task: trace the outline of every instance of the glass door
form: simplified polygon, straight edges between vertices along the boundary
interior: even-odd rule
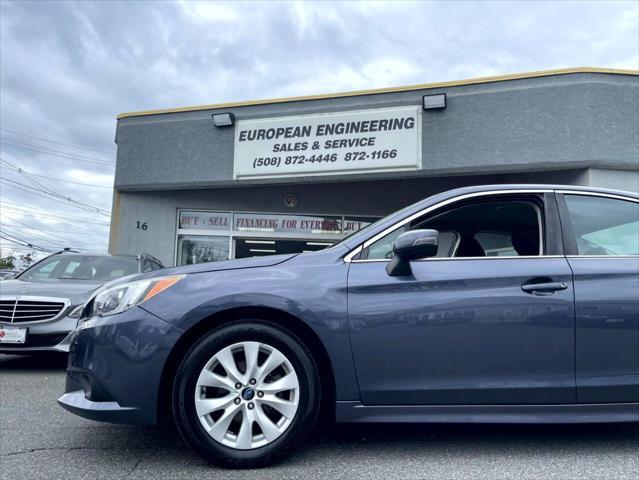
[[[240,258],[269,255],[298,253],[314,251],[320,250],[332,245],[333,241],[321,241],[288,239],[243,238],[235,238],[235,258]]]
[[[177,264],[180,265],[226,260],[229,258],[229,242],[228,237],[224,236],[196,235],[180,235],[178,239],[178,255]]]

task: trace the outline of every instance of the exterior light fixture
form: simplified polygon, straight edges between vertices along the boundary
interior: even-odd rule
[[[287,207],[292,208],[298,205],[298,199],[296,195],[291,193],[289,193],[284,196],[284,203]]]
[[[225,127],[234,125],[235,121],[235,117],[233,113],[229,112],[224,113],[214,114],[212,116],[214,125],[217,127]]]
[[[439,109],[445,109],[447,105],[446,93],[440,93],[438,94],[427,95],[423,96],[423,106],[424,110]]]

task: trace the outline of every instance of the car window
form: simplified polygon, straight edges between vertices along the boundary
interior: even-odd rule
[[[143,271],[145,272],[158,270],[163,268],[160,264],[152,260],[146,259],[145,258],[143,265]]]
[[[392,258],[392,245],[394,241],[398,236],[407,231],[406,227],[402,227],[383,237],[365,250],[364,254],[366,259],[388,259]],[[438,250],[435,257],[448,257],[452,256],[459,241],[459,233],[450,231],[439,231],[439,237]]]
[[[639,255],[639,203],[602,197],[567,194],[565,199],[572,222],[576,243],[578,255],[602,255],[606,256],[631,255]]]
[[[453,256],[454,252],[458,245],[460,238],[458,232],[444,231],[440,231],[439,234],[438,250],[435,256],[438,257],[448,257]]]
[[[46,259],[22,273],[19,278],[26,281],[51,280],[55,279],[66,280],[86,280],[102,282],[137,273],[137,262],[135,258],[121,257],[114,257],[103,255],[65,255]]]
[[[45,280],[50,278],[54,270],[60,263],[60,259],[53,259],[48,261],[44,260],[27,271],[26,271],[19,277],[23,280],[34,280],[38,279]]]
[[[369,246],[364,254],[366,259],[390,259],[392,256],[392,245],[395,239],[406,231],[406,227],[401,227],[391,232]]]
[[[536,202],[520,200],[494,201],[479,200],[475,202],[442,210],[418,219],[409,226],[404,226],[391,232],[372,244],[362,252],[361,259],[388,259],[392,257],[392,242],[407,229],[434,229],[440,231],[439,246],[436,257],[474,257],[497,256],[535,256],[543,254],[542,233],[540,229],[542,222],[540,209]]]
[[[477,232],[474,237],[483,249],[487,257],[488,256],[516,256],[518,255],[517,251],[513,245],[512,242],[511,234],[504,232]]]
[[[63,275],[66,276],[72,276],[77,268],[81,265],[79,261],[70,261],[64,270]]]

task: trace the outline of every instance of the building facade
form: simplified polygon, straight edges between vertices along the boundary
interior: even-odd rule
[[[109,250],[113,253],[150,253],[169,265],[321,249],[382,216],[427,196],[450,188],[478,184],[523,183],[552,183],[593,186],[639,191],[639,71],[580,68],[357,92],[119,114],[116,135],[118,149]]]

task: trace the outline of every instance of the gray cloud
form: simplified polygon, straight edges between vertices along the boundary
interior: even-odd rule
[[[297,3],[101,1],[85,2],[28,1],[12,2],[2,1],[0,13],[0,118],[1,128],[114,153],[115,115],[124,111],[387,86],[582,65],[639,69],[639,4],[635,2],[451,2]],[[92,152],[21,137],[3,130],[2,156],[32,173],[94,184],[110,185],[113,168],[26,149],[17,142],[39,149],[52,149],[103,161],[114,161],[114,155]],[[72,246],[105,248],[107,228],[74,220],[64,224],[60,219],[22,216],[3,205],[0,214],[3,224],[14,224],[8,217],[39,229],[57,231]],[[105,219],[18,189],[6,182],[0,185],[3,202],[17,203],[61,216],[74,216],[97,222]],[[109,210],[112,194],[110,190],[39,179],[78,200]],[[18,174],[2,168],[2,178],[25,183]]]

